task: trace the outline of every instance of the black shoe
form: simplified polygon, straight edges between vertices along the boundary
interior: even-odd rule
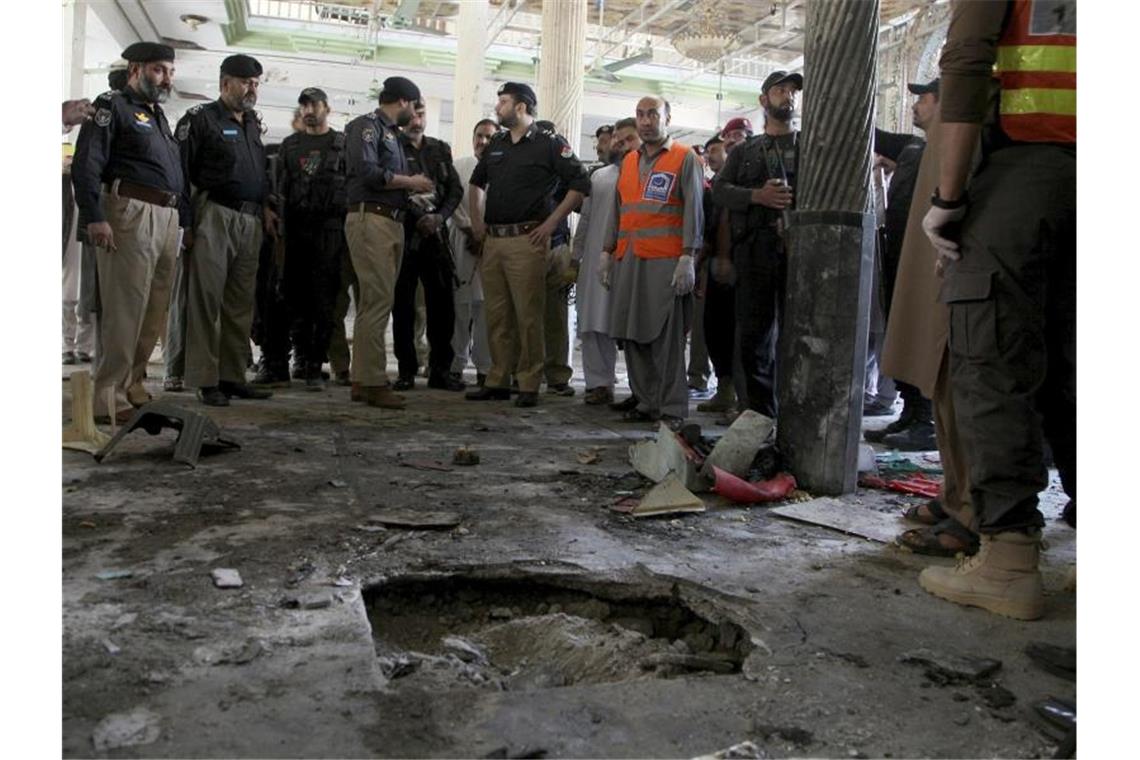
[[[679,417],[662,414],[659,421],[665,423],[669,429],[675,432],[679,432],[684,426],[684,419]]]
[[[344,370],[336,372],[335,383],[339,386],[351,386],[351,378],[349,370]]]
[[[429,377],[427,384],[429,388],[456,392],[465,390],[466,385],[462,380],[456,379],[452,374],[434,374]]]
[[[298,362],[293,362],[291,375],[292,379],[304,380],[306,373],[306,368]]]
[[[889,416],[893,414],[893,405],[885,404],[876,399],[869,402],[864,402],[862,415],[865,417]]]
[[[637,408],[639,402],[635,396],[631,395],[631,396],[620,402],[610,404],[611,410],[619,412],[625,412],[633,410]]]
[[[277,388],[286,388],[291,385],[290,376],[288,371],[285,367],[267,364],[263,362],[252,380],[252,384],[258,386]]]
[[[75,352],[71,351],[63,351],[62,354],[62,364],[67,365],[74,365],[78,363],[78,358]]]
[[[79,363],[92,363],[92,358],[90,354],[83,351],[79,351],[75,353]]]
[[[272,392],[261,388],[257,388],[249,384],[221,381],[218,387],[221,392],[229,398],[235,398],[251,400],[263,400],[272,397]]]
[[[321,391],[324,387],[324,382],[325,378],[321,370],[319,365],[310,365],[307,369],[304,381],[306,391]]]
[[[521,393],[520,391],[517,379],[512,381],[509,388],[509,392],[513,395]]]
[[[891,448],[901,451],[910,451],[921,452],[938,450],[933,423],[929,422],[913,422],[902,430],[889,434],[882,439],[882,443]]]
[[[1074,530],[1076,527],[1076,520],[1077,516],[1076,511],[1076,500],[1069,500],[1063,509],[1061,519]]]
[[[575,389],[567,383],[559,383],[552,385],[548,384],[547,393],[550,394],[566,397],[572,397],[575,393]]]
[[[522,392],[520,391],[514,403],[515,407],[533,407],[538,405],[538,396],[537,392]]]
[[[197,392],[197,397],[203,404],[211,406],[224,407],[230,405],[229,399],[226,394],[221,391],[219,387],[215,386],[213,387],[207,387],[199,388]]]
[[[405,376],[403,375],[399,376],[392,386],[394,391],[404,391],[413,389],[415,384],[415,377],[414,374],[411,376]]]
[[[493,388],[484,386],[478,390],[466,392],[465,396],[466,400],[482,401],[495,400],[509,400],[510,396],[510,389],[502,388]]]
[[[477,384],[479,387],[483,387],[485,383],[487,375],[484,373],[478,373],[477,371],[476,378]]]

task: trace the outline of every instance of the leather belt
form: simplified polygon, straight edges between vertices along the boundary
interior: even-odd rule
[[[522,223],[497,225],[491,224],[487,225],[487,233],[492,237],[502,238],[505,237],[514,237],[527,234],[538,227],[542,223],[531,221]]]
[[[121,197],[139,200],[147,203],[164,207],[178,207],[179,197],[177,193],[160,190],[120,179],[115,181],[112,185],[112,193]]]
[[[262,204],[248,201],[241,201],[218,198],[209,195],[208,200],[243,214],[259,217],[262,215]]]
[[[402,223],[406,215],[406,210],[397,208],[374,202],[362,202],[359,209],[365,212],[383,216],[399,223]]]

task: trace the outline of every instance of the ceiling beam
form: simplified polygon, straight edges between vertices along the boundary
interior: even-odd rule
[[[526,0],[517,0],[512,7],[508,1],[504,0],[499,10],[488,29],[486,42],[484,48],[484,54],[488,51],[499,35],[511,22],[517,13],[524,7]]]
[[[613,29],[614,34],[608,34],[595,45],[595,52],[588,57],[593,58],[592,67],[601,66],[602,59],[607,55],[628,42],[628,37],[640,33],[655,21],[682,6],[691,3],[693,0],[666,0],[659,9],[647,18],[644,18],[644,11],[651,0],[646,0],[639,6],[638,11],[632,12],[620,21]],[[637,12],[642,13],[642,19],[636,27],[629,29],[626,25]],[[615,34],[619,37],[615,43],[609,40]],[[602,45],[608,45],[604,50]]]

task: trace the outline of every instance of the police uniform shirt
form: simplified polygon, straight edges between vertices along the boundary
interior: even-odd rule
[[[405,155],[409,175],[422,174],[427,176],[435,183],[436,211],[445,222],[453,213],[463,198],[463,189],[454,166],[451,149],[447,142],[426,136],[422,138],[421,148],[417,148],[406,135],[401,134],[400,138]],[[411,216],[419,216],[417,210],[413,207]]]
[[[783,135],[769,135],[764,133],[749,138],[729,154],[724,167],[714,180],[714,199],[717,205],[727,209],[731,212],[747,212],[751,205],[751,190],[762,187],[770,178],[787,179],[789,185],[794,188],[798,154],[797,133],[791,132]],[[767,209],[776,215],[775,210]]]
[[[330,128],[325,134],[317,135],[298,133],[287,136],[281,145],[279,160],[283,169],[280,173],[280,194],[285,205],[287,217],[292,215],[343,216],[345,212],[345,200],[343,176],[345,171],[344,142],[343,134]]]
[[[509,130],[496,134],[486,148],[470,179],[470,184],[487,190],[485,222],[489,224],[513,224],[545,220],[550,211],[549,200],[561,178],[568,188],[589,196],[590,178],[565,139],[551,131],[539,129],[533,122],[521,139],[514,144]]]
[[[239,122],[221,101],[217,101],[190,109],[178,123],[176,134],[181,147],[184,172],[192,185],[201,191],[207,192],[211,200],[225,205],[245,202],[262,203],[270,193],[265,150],[261,140],[261,123],[253,112],[247,112]]]
[[[408,208],[408,194],[406,190],[392,188],[387,186],[395,175],[409,175],[407,163],[396,125],[382,111],[378,110],[372,113],[360,116],[349,123],[346,129],[347,197],[349,206],[361,203],[377,203],[400,209]]]
[[[177,146],[162,108],[158,105],[148,103],[131,88],[120,91],[108,91],[94,101],[95,116],[83,124],[79,134],[71,171],[77,205],[84,223],[102,222],[106,219],[100,202],[101,185],[121,180],[180,195],[179,211],[180,227],[188,225],[189,195]]]

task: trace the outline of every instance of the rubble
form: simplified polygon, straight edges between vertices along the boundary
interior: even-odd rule
[[[775,428],[775,421],[752,410],[745,410],[736,419],[725,434],[716,444],[702,466],[702,474],[711,479],[716,467],[741,478],[748,478],[753,461]]]
[[[137,707],[129,712],[112,714],[105,717],[95,726],[92,737],[94,748],[97,754],[124,747],[147,745],[156,741],[161,736],[160,715],[144,707]]]
[[[243,581],[239,573],[236,569],[226,568],[215,568],[211,573],[214,585],[220,589],[239,588],[243,586]]]

